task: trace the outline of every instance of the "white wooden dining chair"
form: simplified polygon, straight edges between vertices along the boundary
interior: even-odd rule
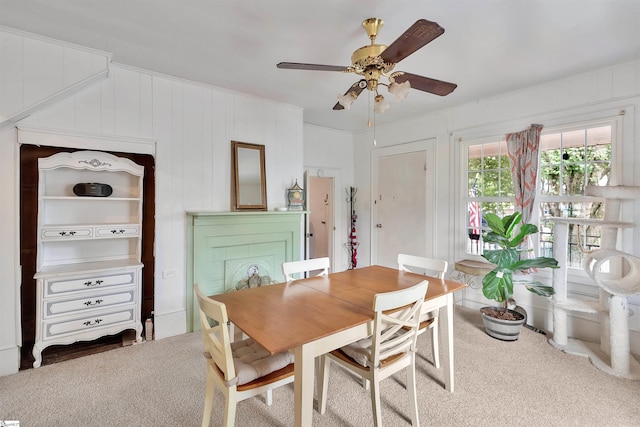
[[[373,335],[321,356],[320,361],[319,377],[321,381],[318,393],[319,410],[322,415],[326,410],[327,394],[330,363],[334,361],[370,382],[370,387],[374,426],[381,426],[381,407],[379,383],[384,379],[406,368],[406,384],[410,405],[412,425],[419,426],[415,373],[415,357],[420,315],[429,281],[424,280],[418,284],[404,290],[375,294],[373,304],[374,316]]]
[[[443,279],[448,267],[448,262],[442,260],[427,258],[404,254],[399,254],[397,259],[398,265],[398,269],[402,271],[408,271],[420,274],[434,276]],[[435,310],[421,314],[419,335],[428,330],[431,330],[432,343],[433,363],[436,368],[440,368],[439,349],[438,318],[438,311]]]
[[[315,258],[296,261],[286,262],[282,263],[282,268],[286,281],[291,281],[297,279],[292,275],[300,273],[313,273],[314,276],[326,275],[329,273],[330,263],[330,259],[326,256],[321,258]]]
[[[267,405],[272,403],[271,390],[294,381],[294,358],[291,352],[272,354],[249,338],[241,341],[231,342],[229,334],[227,313],[225,304],[206,297],[195,283],[194,288],[198,301],[202,332],[207,362],[206,371],[206,394],[202,422],[202,427],[209,426],[215,388],[219,387],[226,400],[223,426],[230,427],[234,425],[237,403],[245,399],[267,392]]]

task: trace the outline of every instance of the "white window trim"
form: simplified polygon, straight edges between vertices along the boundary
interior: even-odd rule
[[[633,128],[634,106],[613,106],[615,107],[572,114],[568,111],[550,114],[546,117],[531,118],[525,121],[522,120],[507,122],[502,127],[495,124],[487,127],[455,132],[451,134],[453,141],[457,142],[454,153],[460,161],[458,169],[458,196],[454,205],[456,221],[456,243],[454,249],[455,260],[466,259],[485,261],[480,255],[467,254],[466,249],[467,227],[463,225],[466,221],[466,207],[469,199],[467,184],[468,146],[473,145],[503,140],[506,134],[524,129],[531,123],[542,123],[544,127],[541,134],[570,130],[574,127],[578,129],[587,125],[591,126],[600,122],[604,124],[612,123],[612,147],[611,160],[612,164],[611,185],[622,185],[626,181],[633,182],[633,172],[624,170],[624,141],[633,140]],[[585,271],[577,269],[568,269],[568,281],[575,283],[578,287],[572,287],[570,292],[576,292],[584,295],[597,297],[597,287]],[[480,197],[477,201],[513,201],[508,197]],[[537,275],[542,278],[551,278],[552,271],[540,271]],[[531,222],[537,223],[539,219],[539,209],[534,209]],[[624,241],[618,243],[622,248],[630,246],[630,242]],[[622,221],[633,221],[633,217],[627,218],[622,217]],[[537,196],[536,205],[540,202]]]

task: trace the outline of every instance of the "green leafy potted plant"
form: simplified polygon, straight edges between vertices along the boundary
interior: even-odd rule
[[[494,213],[487,213],[484,218],[491,231],[484,231],[483,236],[484,242],[497,245],[500,249],[485,250],[482,256],[496,267],[483,278],[482,287],[484,296],[501,304],[501,307],[482,307],[481,311],[486,331],[492,337],[504,340],[516,340],[526,317],[521,313],[508,309],[507,304],[513,293],[514,284],[522,284],[531,292],[544,297],[551,297],[554,293],[553,288],[537,281],[519,280],[514,280],[514,274],[528,272],[532,269],[543,268],[559,268],[557,259],[547,257],[521,258],[521,254],[530,250],[520,248],[526,237],[538,232],[537,226],[533,224],[523,224],[518,228],[523,216],[519,211],[501,218]]]

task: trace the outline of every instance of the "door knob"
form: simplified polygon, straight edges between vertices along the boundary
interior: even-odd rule
[[[382,224],[376,224],[376,228],[382,228]]]

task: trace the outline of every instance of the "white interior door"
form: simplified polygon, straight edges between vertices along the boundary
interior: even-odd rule
[[[374,152],[372,169],[374,173],[372,199],[373,203],[372,216],[372,263],[397,268],[397,254],[404,253],[429,257],[433,256],[432,239],[428,238],[433,235],[433,221],[434,217],[433,206],[433,141],[422,141],[415,143],[407,144],[379,149]]]

